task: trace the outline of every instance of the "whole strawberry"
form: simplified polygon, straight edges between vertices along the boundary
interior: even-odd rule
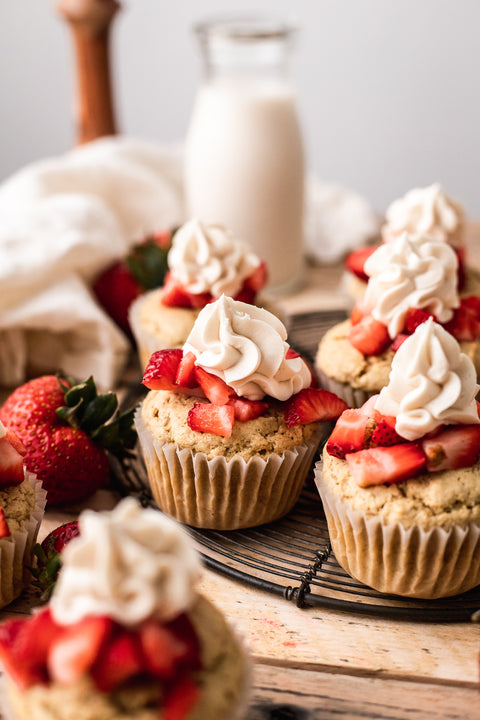
[[[28,470],[37,474],[47,492],[47,503],[52,506],[83,500],[106,483],[109,477],[109,463],[107,450],[121,459],[132,454],[136,441],[136,433],[133,426],[133,409],[123,414],[117,413],[118,403],[115,393],[98,394],[92,377],[77,385],[58,376],[49,375],[34,379],[16,389],[0,409],[0,419],[5,426],[17,434],[27,449],[24,462]]]
[[[131,333],[128,318],[128,311],[131,304],[141,293],[162,285],[168,269],[167,260],[169,247],[171,242],[172,232],[168,231],[150,236],[140,243],[134,245],[126,257],[114,263],[101,272],[93,284],[93,291],[99,303],[123,331],[131,337]]]
[[[80,533],[78,520],[74,520],[66,523],[56,528],[44,538],[41,544],[38,543],[34,546],[33,551],[37,558],[37,566],[31,570],[34,577],[33,584],[42,590],[41,600],[47,601],[50,597],[57,579],[58,573],[62,564],[61,555],[62,551],[69,541]]]

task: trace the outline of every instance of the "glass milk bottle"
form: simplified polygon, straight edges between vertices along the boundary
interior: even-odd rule
[[[231,229],[238,238],[248,243],[256,254],[267,262],[269,274],[268,292],[278,295],[291,291],[301,283],[303,272],[303,235],[302,231],[304,176],[303,148],[293,89],[288,76],[288,69],[295,29],[290,25],[246,19],[196,25],[195,31],[200,43],[204,67],[204,76],[195,101],[186,143],[185,172],[186,205],[188,214],[208,223],[220,223]]]

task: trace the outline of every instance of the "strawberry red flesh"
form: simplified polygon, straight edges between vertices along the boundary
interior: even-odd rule
[[[187,424],[194,431],[210,433],[225,437],[230,437],[232,433],[234,418],[234,408],[230,405],[216,405],[212,403],[195,403],[193,407],[189,410],[187,417]]]
[[[47,660],[49,675],[53,680],[62,684],[69,684],[74,682],[84,674],[88,673],[96,660],[97,656],[113,629],[113,621],[106,617],[101,616],[97,617],[87,617],[76,623],[63,628],[49,649]]]
[[[347,404],[336,395],[326,390],[318,388],[311,387],[303,389],[289,398],[283,405],[283,412],[286,424],[290,427],[300,424],[315,422],[324,422],[336,420],[347,407]]]
[[[175,378],[175,384],[181,387],[191,388],[195,387],[197,383],[194,372],[196,358],[193,352],[184,353],[178,366]]]
[[[237,420],[245,422],[256,418],[264,414],[268,409],[268,403],[260,401],[254,401],[243,398],[236,397],[228,401],[233,405],[234,409],[235,420]]]
[[[412,478],[421,473],[426,468],[426,456],[420,447],[413,443],[405,443],[388,447],[379,447],[362,450],[349,454],[345,458],[352,476],[359,487],[366,487],[374,485],[389,484]]]
[[[206,397],[213,403],[217,405],[225,405],[235,393],[233,389],[230,387],[219,377],[210,373],[201,367],[195,366],[194,371],[194,375],[197,383],[201,388]]]
[[[445,329],[449,332],[459,341],[474,342],[480,335],[480,298],[476,296],[471,296],[461,299],[459,307],[454,312],[453,319],[444,325]]]
[[[373,253],[377,248],[377,246],[364,246],[352,251],[347,257],[345,261],[345,268],[350,272],[357,276],[360,279],[366,282],[368,281],[368,276],[365,272],[364,267],[366,261]]]
[[[431,472],[475,466],[480,456],[480,425],[456,425],[442,430],[433,436],[421,440],[421,446],[426,456],[427,470]]]
[[[245,279],[243,283],[244,287],[254,291],[254,293],[258,293],[266,285],[268,278],[268,272],[266,263],[262,261],[253,272],[250,276]]]
[[[0,538],[8,537],[11,536],[11,533],[2,507],[0,507]]]
[[[413,308],[411,307],[407,309],[405,318],[404,327],[404,332],[408,335],[413,334],[418,326],[427,320],[431,317],[435,319],[435,316],[431,313],[423,309],[419,308]]]
[[[167,349],[157,351],[152,354],[145,370],[142,382],[148,388],[152,390],[171,390],[175,389],[175,382],[179,366],[183,356],[183,351],[180,349]]]
[[[18,485],[24,481],[24,456],[10,443],[8,433],[0,438],[0,487],[4,487]]]
[[[123,630],[118,634],[113,636],[102,648],[94,664],[91,668],[91,675],[99,692],[110,692],[130,679],[142,673],[144,666],[141,649],[135,633],[130,633]]]
[[[169,687],[165,697],[162,712],[162,720],[184,720],[197,702],[199,697],[200,691],[190,676],[186,674]]]
[[[364,444],[367,426],[370,421],[369,416],[362,412],[361,409],[347,409],[340,416],[327,442],[327,452],[337,458],[344,459],[346,454],[355,452],[364,448]]]
[[[366,315],[361,320],[351,327],[348,335],[348,339],[355,348],[365,356],[377,355],[383,352],[390,343],[390,339],[387,328],[382,322],[378,321],[371,315]]]

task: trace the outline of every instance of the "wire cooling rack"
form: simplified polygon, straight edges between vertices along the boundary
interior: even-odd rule
[[[432,601],[411,600],[379,593],[351,578],[338,564],[331,549],[327,525],[320,500],[311,475],[308,479],[299,501],[289,514],[276,522],[254,528],[225,532],[188,528],[195,541],[207,567],[223,575],[284,598],[300,607],[321,607],[334,610],[425,622],[467,622],[480,606],[480,588],[452,598]],[[313,362],[319,339],[328,328],[345,318],[344,312],[333,311],[302,314],[291,317],[289,335],[292,346]],[[150,492],[142,459],[138,457],[121,466],[113,464],[115,484],[122,493],[135,495],[144,506],[156,507]],[[146,391],[141,384],[133,384],[128,392],[123,404],[128,407],[139,401]]]

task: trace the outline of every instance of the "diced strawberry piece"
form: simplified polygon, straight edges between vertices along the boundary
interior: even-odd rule
[[[431,317],[435,319],[435,316],[431,313],[423,309],[410,307],[407,310],[405,318],[404,327],[404,332],[407,334],[413,334],[418,326],[427,320]]]
[[[175,384],[182,387],[192,388],[196,386],[197,382],[195,377],[194,370],[196,358],[193,352],[184,353],[178,366],[175,379]]]
[[[168,689],[166,694],[162,710],[162,720],[183,720],[198,701],[199,695],[199,690],[190,676],[185,674]]]
[[[113,630],[113,623],[111,619],[103,616],[96,617],[92,616],[64,628],[49,650],[47,664],[50,676],[53,680],[62,684],[68,684],[73,682],[90,670],[102,648]]]
[[[225,437],[231,437],[234,420],[234,408],[230,405],[217,405],[210,403],[195,403],[193,407],[189,411],[187,417],[187,423],[190,428],[195,431],[210,433]]]
[[[421,446],[427,458],[427,470],[431,472],[450,469],[456,469],[475,465],[480,456],[480,425],[457,425],[444,429],[434,436],[421,440]]]
[[[458,291],[461,292],[465,285],[466,280],[465,265],[465,246],[460,246],[453,249],[456,253],[458,262],[457,277],[458,278],[457,283]]]
[[[241,302],[248,304],[254,304],[256,295],[256,293],[253,289],[243,286],[238,293],[234,295],[233,299],[236,301]]]
[[[174,628],[167,625],[161,624],[157,621],[151,619],[143,622],[138,629],[139,644],[141,649],[146,669],[154,676],[161,679],[167,679],[173,677],[179,664],[190,664],[190,644],[179,635],[174,632]]]
[[[5,669],[21,691],[35,684],[48,682],[47,665],[48,649],[62,629],[55,623],[48,608],[26,618],[9,620],[0,625],[0,659]]]
[[[351,313],[350,320],[352,326],[357,324],[366,316],[371,314],[371,310],[362,300],[358,300],[354,306]]]
[[[349,454],[345,458],[352,476],[359,487],[367,487],[373,485],[390,484],[414,477],[419,474],[425,469],[426,463],[425,455],[419,446],[413,443],[405,443],[388,447],[379,447],[362,450]]]
[[[171,307],[182,307],[187,308],[191,307],[191,303],[189,295],[180,282],[169,272],[166,276],[160,297],[160,301],[163,305]]]
[[[172,235],[172,230],[165,230],[163,231],[158,231],[152,234],[152,238],[157,245],[164,249],[169,249],[171,245]]]
[[[232,398],[229,402],[234,408],[235,420],[243,421],[243,422],[254,419],[265,413],[268,408],[268,403],[261,401],[254,401],[243,398]]]
[[[368,275],[365,273],[364,266],[367,259],[377,248],[377,246],[364,246],[352,251],[347,257],[345,261],[345,266],[347,270],[366,282],[368,281]]]
[[[256,293],[263,289],[267,282],[268,278],[268,273],[267,266],[265,262],[261,262],[249,277],[246,278],[243,283],[244,287],[252,290]]]
[[[13,431],[7,428],[6,429],[6,436],[8,440],[14,449],[23,457],[27,454],[27,449],[22,441],[18,435]]]
[[[119,634],[114,635],[111,640],[104,645],[97,659],[90,672],[96,686],[100,692],[110,692],[123,683],[141,673],[145,668],[142,653],[135,633],[126,631],[122,629]]]
[[[396,445],[406,441],[406,439],[399,435],[395,430],[396,418],[392,416],[386,416],[376,413],[374,420],[375,426],[369,440],[369,447]]]
[[[297,358],[302,356],[290,346],[287,350],[285,357],[288,360]]]
[[[470,296],[461,299],[460,306],[455,310],[453,318],[449,322],[444,325],[445,329],[449,332],[459,341],[475,341],[480,335],[480,298],[476,296]]]
[[[365,355],[376,355],[381,353],[390,344],[390,339],[387,328],[382,322],[378,321],[371,315],[366,315],[358,323],[352,326],[348,334],[348,338],[352,345],[360,352]]]
[[[183,666],[193,669],[201,668],[200,645],[197,634],[193,625],[187,614],[183,613],[168,623],[168,629],[182,642],[184,649],[182,652],[181,660]]]
[[[200,309],[206,306],[206,305],[214,300],[213,296],[209,293],[193,293],[186,290],[190,303],[190,307]]]
[[[326,450],[329,454],[344,460],[346,454],[355,452],[363,449],[367,426],[371,422],[369,415],[362,411],[362,409],[347,409],[340,416],[327,442]]]
[[[156,351],[152,354],[149,362],[145,370],[142,382],[147,387],[152,390],[174,390],[178,368],[183,356],[183,351],[180,349],[168,349]]]
[[[0,507],[0,538],[9,537],[11,534],[5,515],[2,507]]]
[[[283,412],[286,424],[290,427],[300,424],[304,424],[312,422],[320,422],[336,420],[347,407],[347,404],[336,395],[326,390],[317,388],[310,387],[302,390],[290,397],[283,405]]]
[[[197,383],[201,388],[206,397],[215,405],[225,405],[234,394],[234,390],[231,388],[219,377],[210,373],[203,368],[195,365],[194,371],[194,375]]]
[[[393,352],[397,352],[397,351],[408,337],[410,337],[408,334],[404,333],[399,333],[395,338],[392,343],[391,348]]]
[[[8,430],[7,434],[0,438],[0,487],[2,487],[20,484],[24,480],[23,457],[11,443],[9,439]]]

